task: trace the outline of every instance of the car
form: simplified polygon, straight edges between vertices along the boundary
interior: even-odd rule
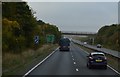
[[[84,45],[88,44],[86,43],[88,42],[84,42]]]
[[[97,44],[97,48],[101,48],[101,44]]]
[[[87,57],[87,66],[90,70],[92,67],[98,67],[102,68],[107,69],[107,59],[104,53],[102,52],[91,52]]]

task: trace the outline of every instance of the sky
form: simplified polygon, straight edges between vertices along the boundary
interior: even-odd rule
[[[19,2],[23,1],[32,2],[116,2],[120,1],[120,0],[0,0],[0,1],[5,2]]]
[[[119,2],[120,0],[22,0],[22,1],[35,2]]]
[[[35,16],[39,19],[47,23],[53,24],[57,26],[62,31],[69,31],[86,32],[97,32],[102,26],[107,25],[114,24],[118,23],[118,3],[116,2],[28,2],[28,5],[36,12]]]

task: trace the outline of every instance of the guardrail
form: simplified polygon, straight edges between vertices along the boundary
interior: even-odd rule
[[[73,42],[83,46],[94,50],[103,52],[112,56],[117,57],[115,58],[120,58],[120,52],[118,51],[108,49],[104,48],[98,48],[95,46],[90,45],[86,44],[83,43],[83,42],[76,40],[72,39]]]

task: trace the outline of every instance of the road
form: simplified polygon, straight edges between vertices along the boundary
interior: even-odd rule
[[[77,44],[71,43],[70,49],[71,48],[70,52],[60,52],[59,50],[55,50],[57,51],[40,65],[29,74],[30,75],[116,75],[118,74],[109,68],[107,70],[101,69],[88,69],[86,66],[86,61],[87,57],[85,56],[89,55],[83,50],[76,45]]]
[[[101,51],[108,54],[118,58],[120,58],[120,52],[118,51],[113,50],[104,48],[98,48],[95,46],[87,44],[85,46],[84,43],[79,41],[80,40],[71,40],[76,43],[84,46],[88,48],[95,49],[93,50]]]

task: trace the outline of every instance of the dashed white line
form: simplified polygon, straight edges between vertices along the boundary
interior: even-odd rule
[[[74,57],[73,60],[74,62]]]
[[[76,64],[76,62],[73,63]]]
[[[76,71],[80,71],[77,69],[76,67]]]
[[[73,54],[72,57],[73,59]]]
[[[72,51],[71,54],[71,55],[73,59]]]

